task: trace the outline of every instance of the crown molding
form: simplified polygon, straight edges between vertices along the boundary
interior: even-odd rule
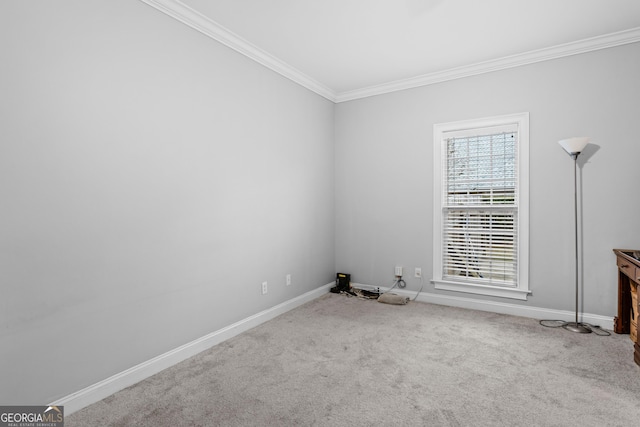
[[[640,42],[640,27],[554,46],[469,65],[422,75],[411,78],[339,93],[335,102],[338,103],[388,93],[457,79],[530,64],[584,53],[631,43]]]
[[[333,102],[336,102],[337,95],[334,91],[314,79],[256,46],[178,0],[139,0],[175,19],[259,63],[264,66]]]
[[[640,27],[545,48],[478,63],[430,73],[410,78],[338,93],[316,80],[263,50],[178,0],[139,0],[204,34],[300,85],[335,103],[339,103],[438,83],[560,58],[631,43],[640,42]]]

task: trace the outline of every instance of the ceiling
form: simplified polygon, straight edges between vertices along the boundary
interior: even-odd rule
[[[330,99],[337,102],[450,79],[632,42],[640,42],[640,1],[634,0],[251,0],[141,0]]]

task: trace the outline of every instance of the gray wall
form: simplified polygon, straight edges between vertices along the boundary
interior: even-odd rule
[[[575,309],[573,217],[573,162],[556,141],[573,136],[591,136],[593,143],[581,158],[583,208],[584,290],[581,306],[586,313],[614,316],[616,307],[617,285],[614,248],[640,247],[640,198],[638,194],[640,143],[637,135],[640,116],[640,43],[619,47],[339,104],[336,108],[336,269],[352,274],[352,280],[368,285],[388,286],[392,284],[395,264],[407,267],[407,290],[417,290],[420,284],[413,277],[413,268],[422,266],[426,292],[448,294],[437,290],[428,281],[432,276],[432,204],[433,124],[521,112],[530,112],[530,288],[533,293],[526,302],[451,292],[447,295],[458,296],[571,311]]]
[[[0,1],[0,288],[0,403],[5,404],[45,404],[221,328],[330,282],[334,276],[333,141],[334,104],[140,2],[128,0],[90,1]],[[269,294],[261,295],[260,282],[269,281]],[[292,274],[293,286],[285,287],[285,274]]]

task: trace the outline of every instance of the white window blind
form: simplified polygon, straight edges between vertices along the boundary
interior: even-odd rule
[[[446,154],[443,158],[444,164],[442,217],[443,223],[442,273],[444,278],[504,286],[517,286],[517,272],[518,268],[517,251],[518,186],[517,181],[517,125],[479,130],[451,132],[443,134]]]
[[[433,282],[438,289],[512,298],[525,300],[529,294],[528,275],[528,112],[509,115],[438,124],[434,125],[434,163]]]

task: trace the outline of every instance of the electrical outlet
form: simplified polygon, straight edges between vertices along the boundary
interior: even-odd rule
[[[291,274],[287,274],[286,277],[286,284],[287,286],[291,285],[292,281],[291,283]]]
[[[422,277],[422,273],[421,268],[415,268],[415,276],[416,278],[420,278]]]
[[[262,295],[267,294],[268,288],[268,282],[264,281],[266,282],[262,282]]]
[[[403,273],[403,267],[401,266],[396,266],[395,269],[395,276],[400,277],[402,277]]]

